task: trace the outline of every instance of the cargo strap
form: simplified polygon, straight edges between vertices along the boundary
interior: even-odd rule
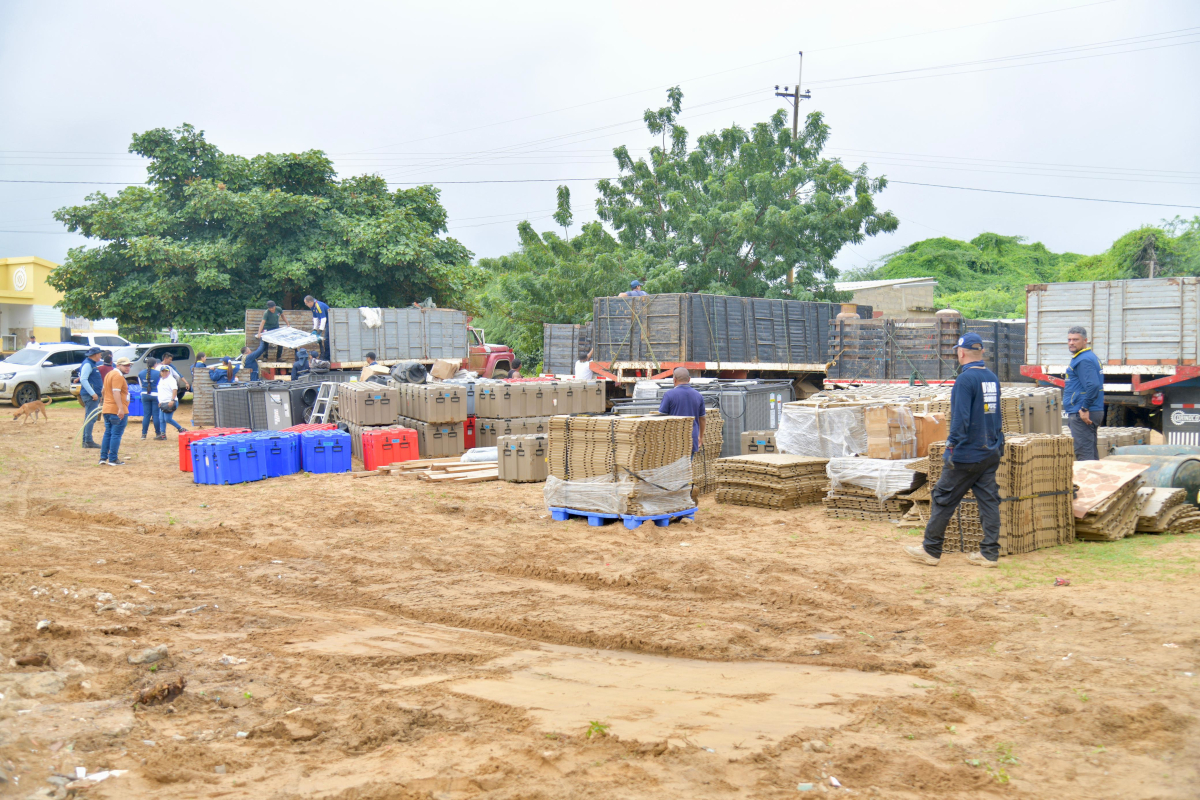
[[[1075,492],[1073,488],[1072,490],[1063,490],[1048,492],[1043,492],[1026,495],[1000,498],[1000,502],[1010,502],[1051,496],[1070,495],[1074,496]]]

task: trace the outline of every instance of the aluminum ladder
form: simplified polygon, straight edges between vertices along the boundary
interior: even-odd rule
[[[327,423],[331,414],[337,407],[337,382],[322,382],[309,419],[309,423]]]

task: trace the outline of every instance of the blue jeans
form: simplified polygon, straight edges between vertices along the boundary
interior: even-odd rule
[[[257,362],[257,359],[263,356],[269,350],[270,344],[261,340],[259,346],[243,361],[248,367],[251,361]],[[280,363],[283,359],[283,345],[275,345],[276,356],[275,361]]]
[[[106,460],[114,462],[118,461],[119,446],[129,418],[127,414],[122,417],[115,414],[103,414],[105,429],[101,444],[100,461]]]
[[[180,424],[173,419],[173,414],[175,410],[167,411],[160,406],[158,412],[160,423],[164,432],[168,425],[174,426],[177,431],[181,432],[184,430]]]
[[[93,430],[96,421],[101,416],[97,414],[96,417],[87,422],[84,426],[82,436],[83,445],[94,445]],[[84,399],[85,419],[98,409],[102,403],[98,397],[94,399],[85,395]]]
[[[142,438],[146,437],[151,421],[153,421],[156,435],[161,435],[163,432],[163,425],[161,420],[157,398],[151,396],[143,395],[142,400],[143,407],[142,428]]]

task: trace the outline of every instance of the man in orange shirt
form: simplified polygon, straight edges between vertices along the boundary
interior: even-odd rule
[[[101,446],[99,465],[125,465],[118,457],[119,446],[128,420],[129,392],[126,377],[131,367],[130,359],[123,357],[116,359],[114,368],[104,375],[102,415],[105,425]]]

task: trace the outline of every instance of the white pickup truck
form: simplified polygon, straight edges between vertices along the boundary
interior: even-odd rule
[[[0,401],[9,401],[17,407],[45,396],[71,396],[72,375],[81,365],[88,347],[72,343],[52,343],[23,348],[0,362]]]

